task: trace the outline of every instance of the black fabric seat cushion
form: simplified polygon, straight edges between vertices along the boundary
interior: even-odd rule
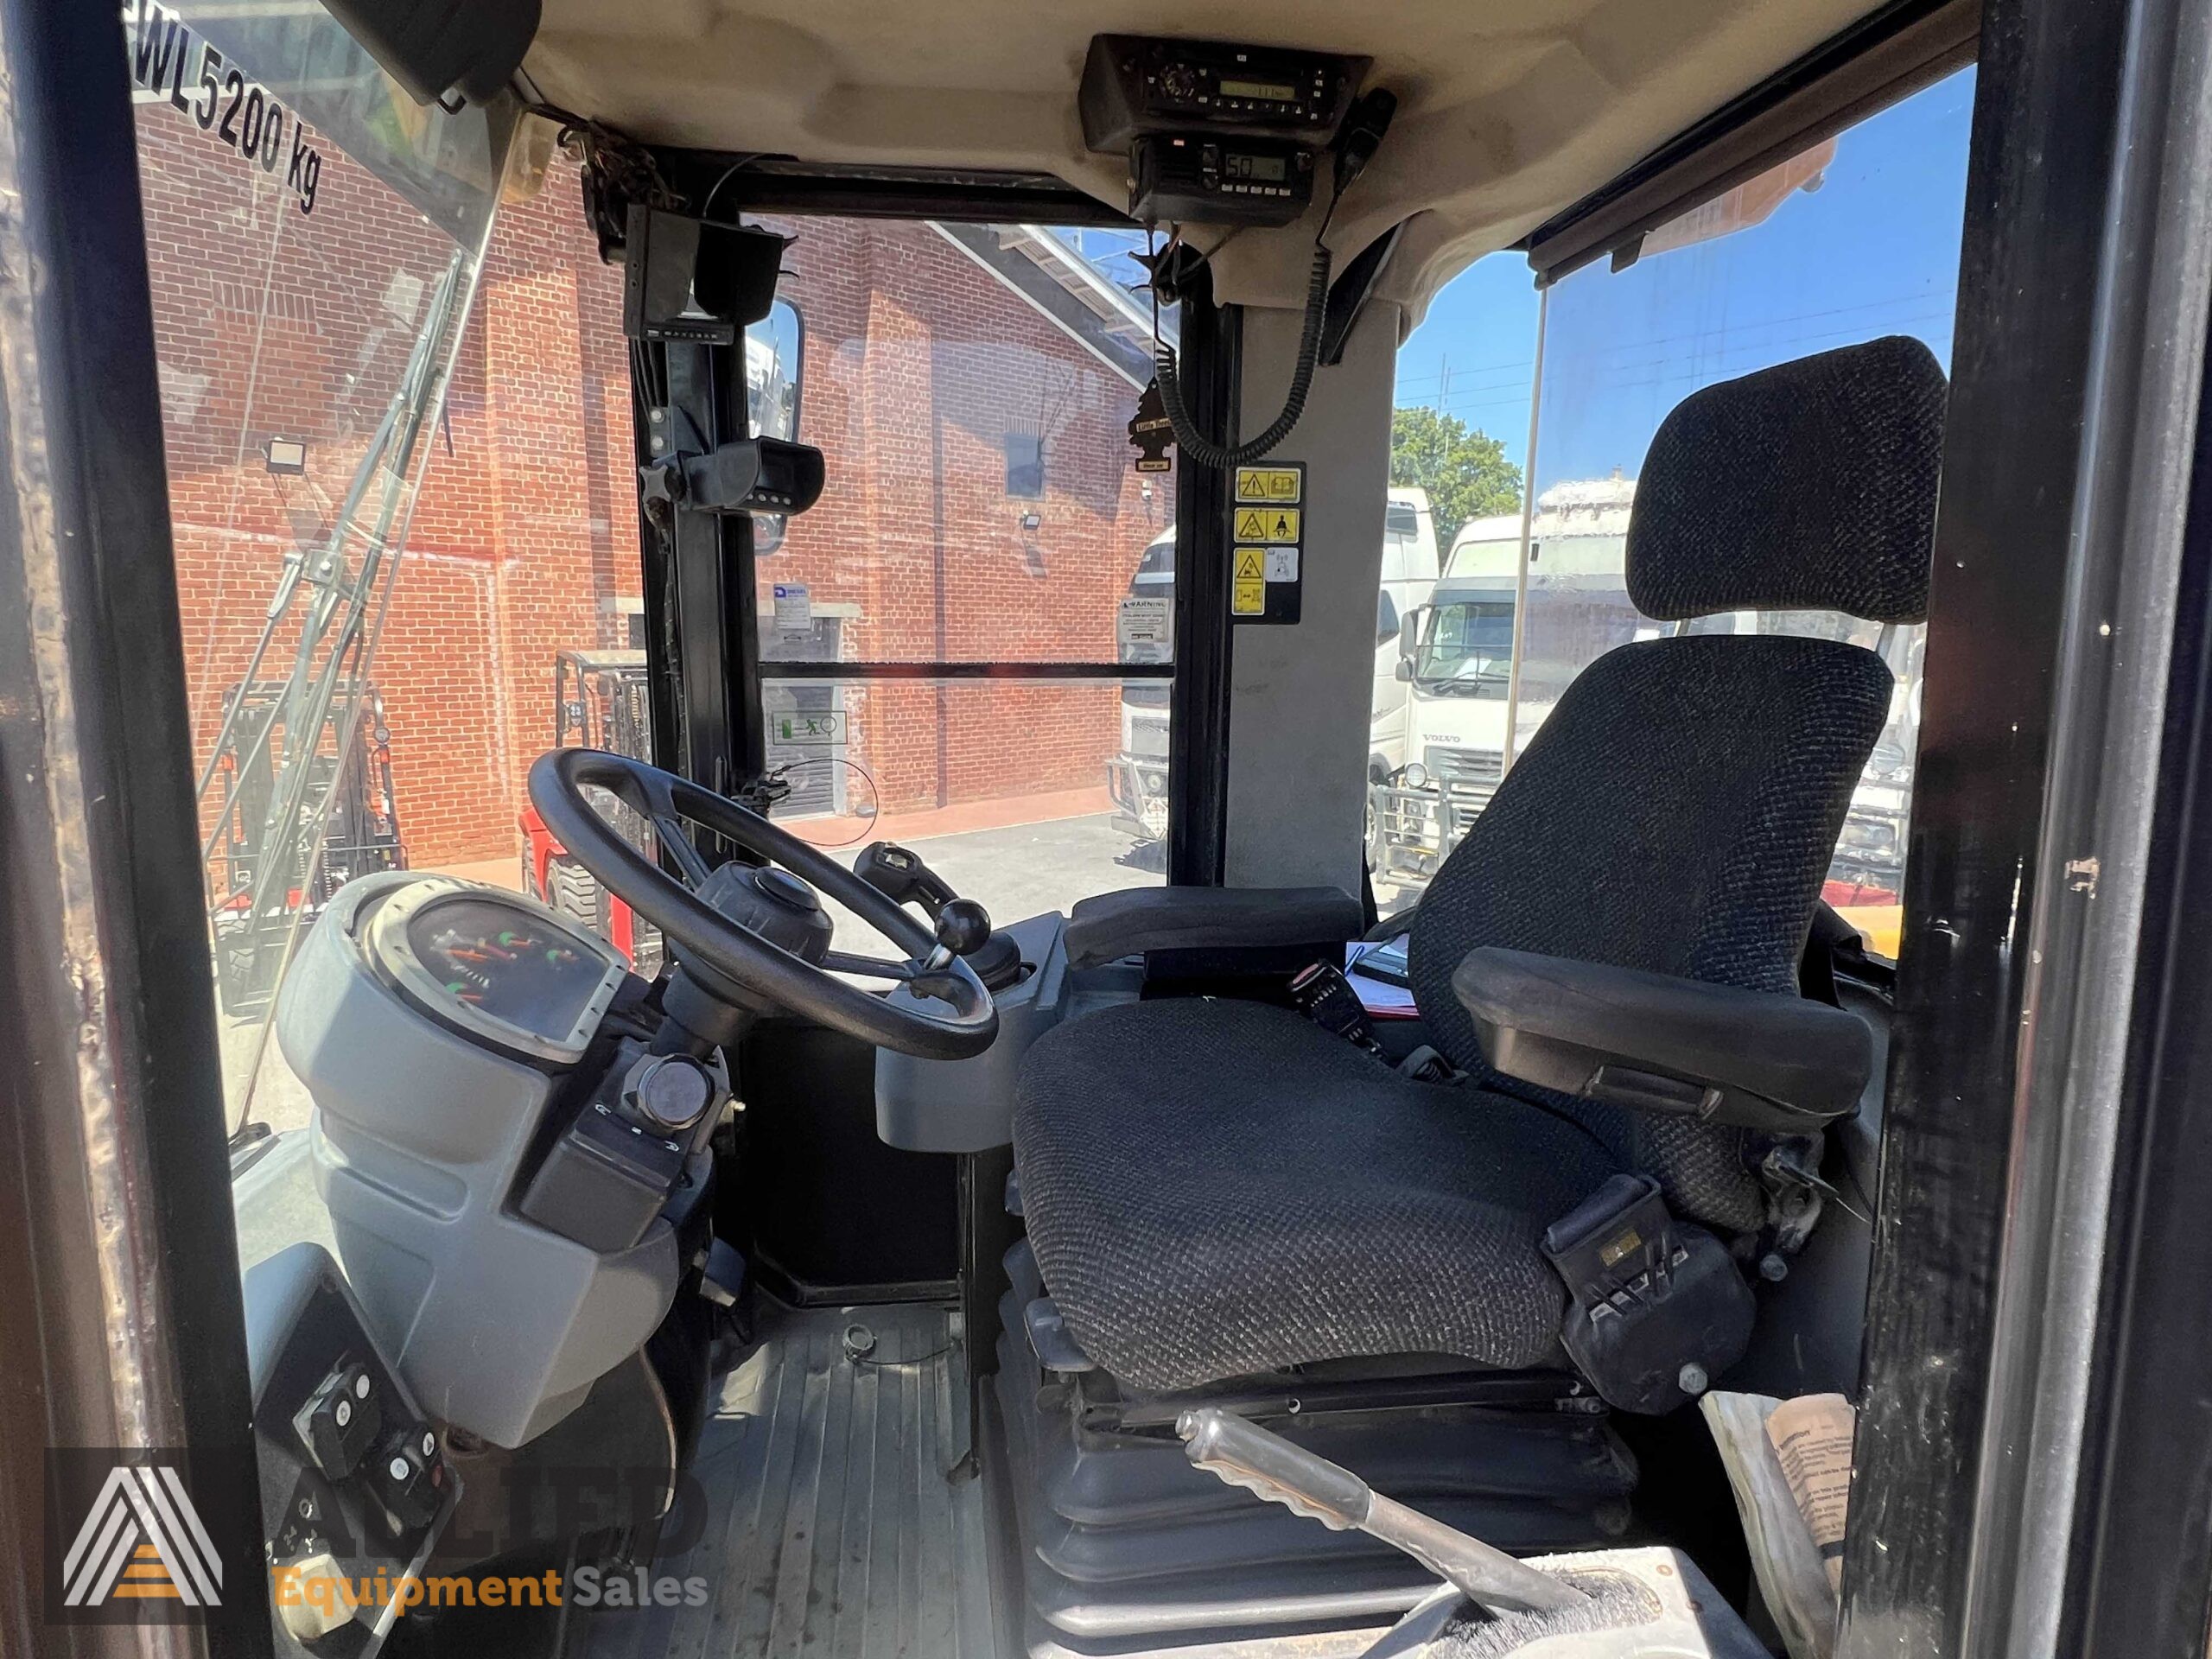
[[[1797,966],[1827,868],[1862,767],[1886,719],[1894,683],[1878,655],[1853,644],[1787,635],[1691,635],[1623,645],[1594,661],[1572,683],[1422,898],[1410,933],[1408,974],[1433,1043],[1487,1086],[1528,1097],[1587,1123],[1630,1165],[1657,1178],[1675,1211],[1728,1232],[1761,1225],[1765,1209],[1745,1132],[1558,1095],[1491,1073],[1450,978],[1472,949],[1497,945],[1795,996]]]
[[[1564,1288],[1537,1247],[1543,1230],[1622,1166],[1593,1135],[1542,1109],[1473,1088],[1416,1084],[1290,1011],[1246,1001],[1158,1000],[1108,1008],[1049,1032],[1029,1052],[1020,1077],[1014,1135],[1028,1232],[1045,1281],[1079,1344],[1126,1386],[1159,1393],[1306,1362],[1417,1352],[1446,1353],[1502,1369],[1557,1363]]]

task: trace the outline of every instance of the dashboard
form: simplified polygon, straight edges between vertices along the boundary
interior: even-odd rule
[[[608,1034],[608,1014],[630,981],[623,957],[575,922],[521,894],[435,874],[396,870],[364,875],[341,887],[298,946],[278,991],[274,1032],[284,1058],[314,1103],[308,1155],[348,1281],[396,1375],[445,1423],[510,1450],[530,1441],[581,1405],[594,1381],[639,1351],[671,1305],[683,1263],[667,1212],[671,1198],[709,1179],[712,1160],[705,1143],[728,1085],[721,1073],[646,1052],[635,1020]],[[497,1332],[497,1363],[487,1362],[489,1332]]]
[[[624,960],[609,945],[563,923],[542,906],[497,891],[430,875],[393,889],[364,909],[356,922],[360,944],[380,977],[432,1018],[489,1046],[533,1059],[569,1064],[581,1058],[626,973]]]

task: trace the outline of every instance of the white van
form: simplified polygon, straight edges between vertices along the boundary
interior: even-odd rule
[[[1429,604],[1441,569],[1433,508],[1425,490],[1412,486],[1393,486],[1388,493],[1377,608],[1376,645],[1371,703],[1370,782],[1381,782],[1406,762],[1409,732],[1409,687],[1399,672],[1399,644],[1404,619]]]

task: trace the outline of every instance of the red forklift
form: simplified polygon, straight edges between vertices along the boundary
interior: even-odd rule
[[[555,663],[555,747],[582,746],[649,761],[652,753],[647,657],[642,649],[571,650],[561,651]],[[520,858],[523,891],[594,931],[623,954],[638,973],[649,976],[658,970],[663,953],[661,937],[651,923],[640,920],[625,900],[611,893],[552,835],[534,805],[525,804],[518,819],[524,842]],[[610,798],[603,805],[635,845],[648,845],[652,830],[632,807]]]

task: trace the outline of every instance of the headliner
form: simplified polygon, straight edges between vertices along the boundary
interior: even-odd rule
[[[1074,99],[1088,41],[1097,32],[1188,35],[1368,54],[1376,60],[1365,85],[1389,86],[1402,99],[1396,122],[1368,174],[1349,193],[1329,237],[1339,264],[1399,220],[1412,222],[1377,291],[1417,317],[1437,287],[1474,259],[1508,244],[1875,8],[1878,0],[1382,0],[1361,8],[1316,0],[1220,0],[1172,9],[1156,0],[1100,0],[1079,10],[1052,0],[943,0],[909,8],[854,0],[544,0],[543,23],[524,67],[549,100],[655,143],[834,162],[1048,172],[1119,208],[1126,204],[1123,160],[1084,150]],[[1224,238],[1213,259],[1217,297],[1250,304],[1298,305],[1326,179],[1308,222],[1281,231],[1246,230]],[[1224,233],[1192,232],[1201,248]]]

